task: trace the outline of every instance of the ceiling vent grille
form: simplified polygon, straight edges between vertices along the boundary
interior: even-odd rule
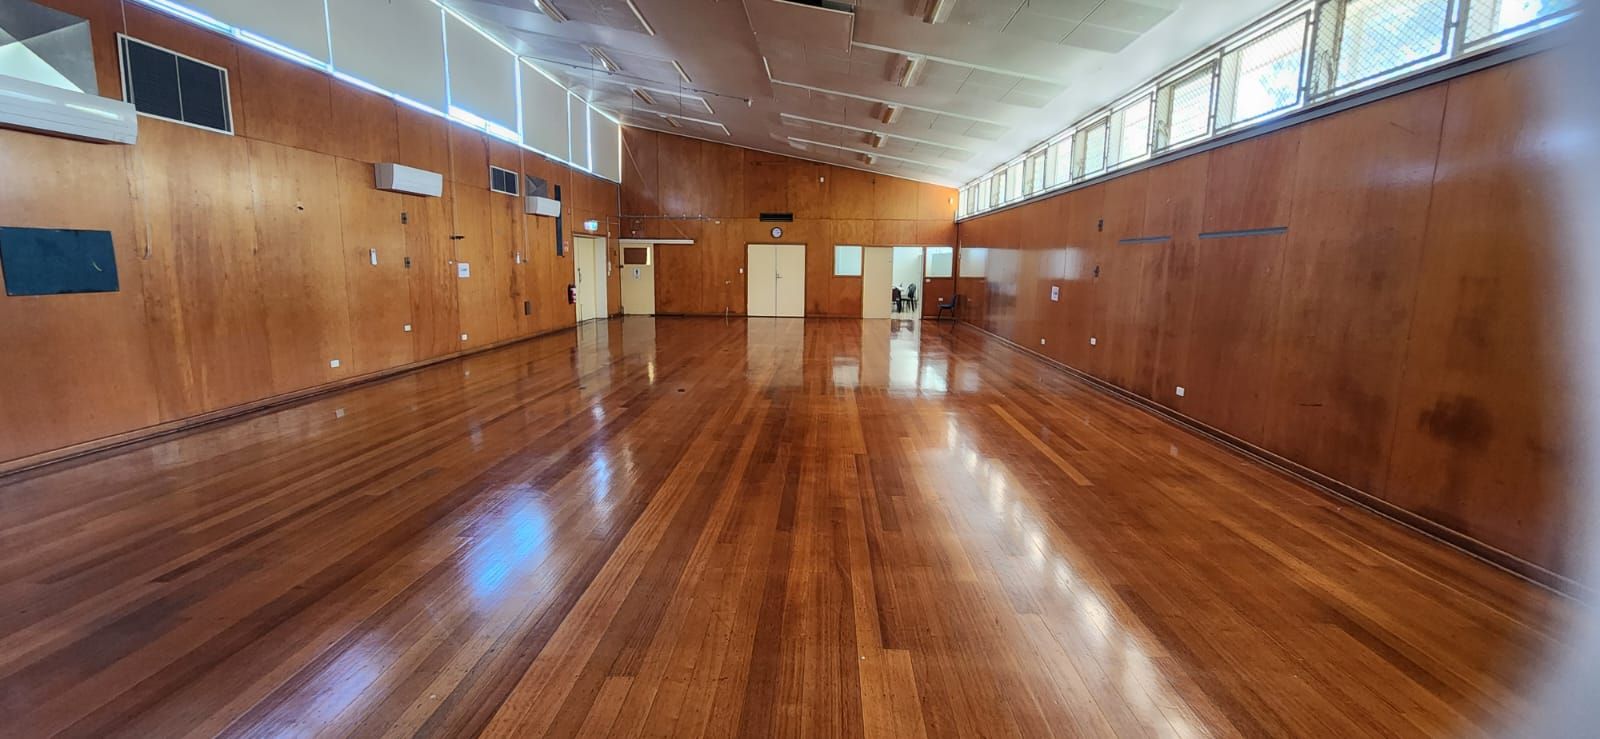
[[[794,222],[794,216],[792,212],[765,212],[760,213],[759,220],[762,222]]]

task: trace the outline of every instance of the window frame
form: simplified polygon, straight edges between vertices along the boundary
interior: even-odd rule
[[[864,247],[859,245],[834,244],[832,273],[834,277],[862,278],[864,270]],[[854,274],[840,272],[840,250],[855,249],[855,270]]]

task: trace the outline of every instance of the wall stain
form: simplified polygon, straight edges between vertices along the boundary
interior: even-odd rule
[[[1479,401],[1468,396],[1456,395],[1438,400],[1430,409],[1422,412],[1418,418],[1418,428],[1434,438],[1463,449],[1482,450],[1494,436],[1494,425],[1489,413]]]

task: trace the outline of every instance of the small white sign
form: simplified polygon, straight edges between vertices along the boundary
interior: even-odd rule
[[[1060,292],[1059,286],[1052,286],[1051,291],[1050,298],[1052,302],[1059,302]]]
[[[458,278],[465,279],[471,277],[470,264],[465,262],[459,262],[457,265]]]

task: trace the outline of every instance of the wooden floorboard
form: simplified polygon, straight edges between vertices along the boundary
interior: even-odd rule
[[[977,333],[906,321],[627,318],[538,339],[124,451],[0,481],[0,729],[4,736],[937,736],[1425,736],[1485,734],[1512,729],[1528,718],[1534,676],[1559,649],[1570,602],[1360,508],[1351,507]]]

